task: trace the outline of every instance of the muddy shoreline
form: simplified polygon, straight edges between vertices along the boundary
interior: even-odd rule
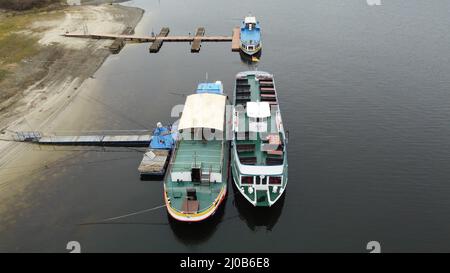
[[[84,31],[103,31],[109,33],[120,33],[128,27],[135,28],[143,16],[144,11],[140,9],[118,5],[102,4],[104,5],[96,5],[69,6],[45,11],[37,15],[45,19],[33,23],[32,28],[23,31],[25,35],[29,35],[38,39],[38,52],[30,58],[23,59],[17,63],[1,65],[7,69],[12,70],[0,84],[0,132],[10,131],[14,130],[15,125],[20,124],[22,118],[34,110],[41,108],[38,112],[46,112],[50,107],[48,101],[54,101],[63,94],[69,99],[76,94],[76,90],[80,87],[83,82],[94,74],[110,54],[108,47],[112,41],[92,41],[73,38],[65,38],[59,35],[67,31],[73,32]],[[74,92],[61,92],[69,86]],[[2,17],[9,13],[2,13]],[[51,20],[45,20],[48,16]],[[46,103],[47,109],[43,108]]]

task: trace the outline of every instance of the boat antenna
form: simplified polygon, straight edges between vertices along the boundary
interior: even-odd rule
[[[208,72],[206,72],[206,82],[208,82]]]

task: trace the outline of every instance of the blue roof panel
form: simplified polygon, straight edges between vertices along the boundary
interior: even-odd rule
[[[198,94],[205,93],[219,94],[223,94],[223,87],[221,83],[201,83],[198,85],[197,92]]]

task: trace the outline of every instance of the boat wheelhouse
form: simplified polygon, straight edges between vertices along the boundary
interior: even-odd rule
[[[167,209],[170,215],[176,220],[190,222],[202,221],[214,214],[226,196],[229,167],[229,144],[225,139],[226,104],[227,98],[223,93],[223,87],[221,82],[203,83],[199,85],[196,93],[187,97],[181,118],[178,125],[179,139],[176,144],[169,166],[169,171],[164,183],[164,195]]]
[[[261,50],[262,46],[261,39],[261,32],[259,23],[254,16],[247,16],[242,23],[240,31],[240,39],[241,45],[240,45],[242,52],[251,56],[257,53]]]
[[[231,166],[234,183],[243,196],[254,206],[272,206],[282,195],[286,187],[288,179],[287,144],[285,131],[283,125],[273,75],[266,72],[250,71],[237,74],[234,94],[233,127],[233,137],[231,153]]]

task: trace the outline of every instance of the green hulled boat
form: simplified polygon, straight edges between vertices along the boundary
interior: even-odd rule
[[[273,75],[266,72],[252,71],[237,73],[234,94],[233,127],[233,137],[231,153],[231,166],[234,183],[242,195],[254,206],[271,206],[276,203],[284,193],[288,179],[287,143],[279,106]]]
[[[226,196],[229,171],[229,142],[225,140],[226,104],[227,98],[223,93],[223,87],[221,82],[205,83],[199,85],[196,93],[187,97],[183,112],[178,127],[180,140],[176,144],[169,166],[169,171],[164,183],[164,195],[167,209],[170,215],[177,220],[191,222],[202,221],[214,214]]]

